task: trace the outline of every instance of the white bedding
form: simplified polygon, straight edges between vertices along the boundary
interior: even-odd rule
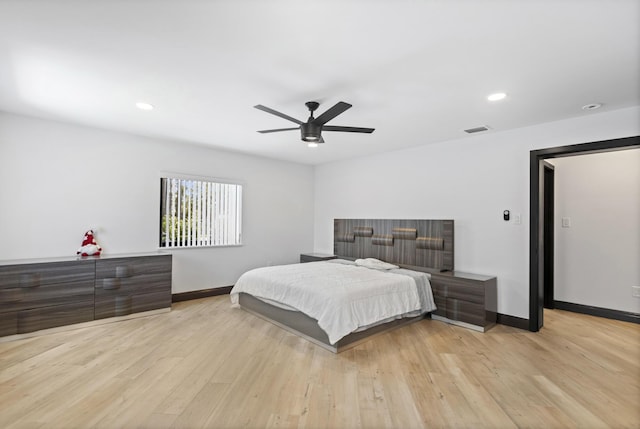
[[[237,305],[239,292],[248,293],[258,298],[273,301],[296,309],[317,320],[320,327],[327,333],[330,343],[334,344],[345,336],[361,327],[368,326],[384,320],[403,317],[419,311],[423,313],[435,310],[435,306],[427,274],[402,269],[380,270],[349,264],[328,261],[259,268],[244,273],[238,280],[230,293],[232,304]]]

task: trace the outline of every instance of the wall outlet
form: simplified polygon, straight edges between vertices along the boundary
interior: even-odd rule
[[[640,286],[633,286],[631,287],[632,291],[632,296],[638,298],[640,298]]]
[[[570,228],[571,226],[571,219],[568,217],[562,217],[561,222],[562,227],[565,228]]]

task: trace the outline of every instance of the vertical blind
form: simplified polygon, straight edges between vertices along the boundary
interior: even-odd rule
[[[237,245],[241,244],[242,185],[194,179],[170,178],[161,178],[161,205],[160,214],[161,218],[160,247],[199,247]]]

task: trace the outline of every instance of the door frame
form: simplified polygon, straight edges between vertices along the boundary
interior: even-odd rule
[[[543,191],[541,213],[542,211],[543,245],[542,260],[543,266],[541,273],[543,277],[542,280],[544,282],[543,293],[543,307],[553,309],[554,307],[554,271],[555,239],[554,235],[555,231],[554,219],[555,209],[555,204],[554,200],[555,192],[555,166],[544,160],[541,163],[542,171],[541,184]]]
[[[541,182],[543,177],[541,177],[542,163],[547,159],[594,153],[606,152],[636,148],[640,148],[640,136],[599,141],[530,151],[530,214],[529,257],[529,330],[536,333],[543,325],[544,285],[544,264],[542,260],[544,245],[544,215],[541,211],[544,205],[542,200],[543,194]]]

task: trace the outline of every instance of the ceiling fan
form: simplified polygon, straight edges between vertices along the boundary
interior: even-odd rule
[[[319,106],[319,102],[310,101],[305,104],[311,113],[306,123],[282,113],[262,105],[256,105],[255,108],[293,122],[299,125],[298,127],[266,130],[257,131],[263,133],[268,133],[300,129],[302,141],[308,142],[310,147],[315,147],[319,143],[324,143],[321,133],[323,131],[334,131],[364,133],[371,133],[375,130],[371,128],[340,126],[324,125],[328,122],[353,106],[345,102],[339,102],[316,118],[314,118],[313,113]]]

